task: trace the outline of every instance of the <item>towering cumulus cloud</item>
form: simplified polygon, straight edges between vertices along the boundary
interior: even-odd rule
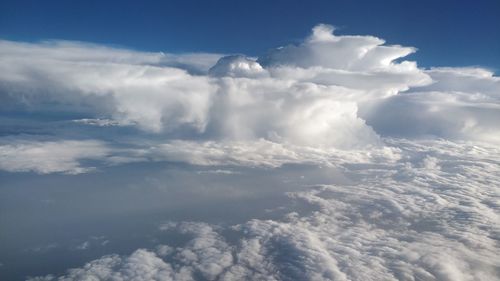
[[[223,57],[216,63],[217,55],[203,54],[178,56],[130,51],[80,43],[64,42],[48,42],[35,44],[1,41],[2,60],[0,66],[3,109],[7,111],[14,109],[32,113],[60,113],[59,118],[66,118],[65,113],[76,113],[88,119],[103,118],[114,120],[118,124],[135,125],[143,131],[173,135],[177,138],[248,140],[262,138],[276,142],[347,148],[377,143],[379,135],[433,135],[475,140],[498,141],[498,130],[491,121],[498,117],[498,78],[483,69],[419,69],[415,62],[398,60],[416,50],[414,48],[384,45],[384,40],[369,36],[334,36],[332,26],[318,25],[303,43],[271,50],[258,60],[240,55]]]
[[[412,62],[397,63],[393,61],[412,52],[412,48],[396,46],[384,46],[381,39],[365,36],[333,36],[331,26],[320,25],[315,27],[311,36],[298,46],[289,46],[270,51],[268,55],[257,60],[240,56],[224,56],[208,71],[208,75],[193,75],[191,70],[205,71],[197,60],[209,60],[213,55],[186,56],[173,59],[163,54],[141,53],[78,43],[54,42],[35,44],[4,42],[0,46],[4,58],[0,67],[5,74],[1,77],[4,106],[39,112],[79,112],[89,118],[104,117],[128,124],[133,123],[143,130],[157,133],[168,132],[180,135],[195,132],[198,138],[250,140],[260,138],[281,142],[342,147],[349,147],[376,143],[377,135],[358,115],[359,103],[385,98],[413,86],[429,84],[430,78]],[[184,63],[181,69],[176,62],[182,59]]]
[[[159,245],[122,255],[107,255],[70,270],[60,276],[48,275],[33,280],[495,280],[500,274],[499,256],[500,144],[500,79],[488,70],[475,67],[424,69],[405,59],[416,48],[390,45],[378,37],[335,35],[333,26],[320,24],[301,43],[272,49],[258,58],[242,55],[149,53],[78,42],[54,41],[35,43],[0,41],[0,169],[9,172],[20,172],[81,174],[127,163],[144,162],[170,162],[215,167],[199,175],[223,177],[236,174],[231,169],[261,169],[278,173],[285,164],[337,170],[346,184],[310,180],[314,185],[300,191],[288,189],[289,176],[280,178],[273,187],[287,192],[284,215],[254,218],[241,223],[213,224],[208,222],[174,221],[160,223],[158,231],[183,237],[177,245]],[[303,176],[296,185],[307,186]]]

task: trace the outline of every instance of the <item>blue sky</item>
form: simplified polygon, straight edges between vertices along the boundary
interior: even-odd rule
[[[310,32],[311,27],[319,23],[332,24],[338,28],[337,34],[368,34],[382,38],[391,43],[416,47],[420,50],[412,56],[422,66],[482,66],[497,72],[500,67],[500,37],[497,30],[500,25],[500,1],[358,1],[205,1],[93,1],[21,1],[1,1],[0,6],[0,38],[12,40],[33,41],[44,39],[58,39],[86,41],[104,44],[115,44],[146,51],[244,53],[248,55],[260,55],[270,48],[298,41]]]

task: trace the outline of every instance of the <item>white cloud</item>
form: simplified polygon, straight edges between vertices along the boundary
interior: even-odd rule
[[[57,42],[33,44],[2,41],[0,47],[4,56],[0,63],[3,98],[5,103],[25,111],[55,112],[72,110],[89,116],[85,120],[114,120],[118,124],[135,124],[143,130],[158,133],[169,132],[176,136],[195,135],[199,138],[245,140],[263,138],[275,141],[317,146],[354,147],[377,143],[378,136],[358,115],[360,101],[379,99],[395,94],[410,87],[429,83],[431,79],[411,62],[395,63],[394,59],[407,55],[414,49],[397,46],[384,46],[381,39],[368,36],[334,36],[328,26],[320,25],[313,30],[313,35],[298,47],[291,46],[275,50],[275,55],[258,61],[267,61],[267,69],[255,60],[241,56],[222,57],[210,70],[210,75],[194,75],[189,70],[197,60],[208,62],[217,56],[199,55],[179,56],[139,52],[74,42]],[[189,66],[183,68],[182,63],[167,63],[182,60]]]
[[[164,129],[171,129],[183,125],[202,130],[206,122],[205,117],[213,87],[208,82],[206,77],[189,75],[185,69],[170,66],[163,61],[166,55],[131,51],[81,43],[73,43],[61,42],[34,44],[0,41],[0,47],[2,58],[0,65],[1,74],[0,79],[4,84],[1,90],[4,100],[28,106],[31,111],[45,110],[51,112],[66,110],[68,105],[74,110],[81,110],[82,105],[86,107],[86,113],[114,118],[121,123],[136,123],[145,129],[158,132]],[[177,58],[189,67],[190,60],[181,55]],[[193,60],[202,59],[202,54],[193,56]]]
[[[172,254],[174,251],[175,250],[171,247],[167,245],[166,245],[161,244],[156,246],[156,254],[161,257],[163,257]]]
[[[500,143],[500,128],[496,122],[500,117],[499,91],[500,79],[487,70],[476,68],[449,68],[419,69],[415,62],[398,61],[416,49],[398,46],[385,46],[383,40],[372,36],[336,36],[329,25],[318,25],[301,44],[278,48],[257,60],[242,55],[222,57],[216,54],[194,54],[180,55],[141,52],[84,43],[59,41],[36,43],[1,41],[0,86],[2,109],[31,114],[50,114],[67,118],[61,111],[85,116],[77,120],[71,115],[72,122],[100,127],[120,126],[137,127],[145,132],[122,131],[127,142],[118,149],[112,149],[106,163],[117,164],[138,161],[183,161],[204,165],[216,163],[275,166],[291,162],[305,162],[328,158],[332,151],[381,149],[384,144],[381,137],[431,138],[438,137],[456,140],[469,140]],[[1,167],[10,171],[34,170],[38,172],[77,171],[77,160],[68,162],[69,168],[35,168],[26,164]],[[141,146],[127,134],[136,134],[145,144]],[[68,127],[62,132],[84,129]],[[47,131],[52,130],[51,123],[46,121]],[[13,149],[17,144],[11,144],[6,148]]]
[[[121,48],[83,42],[68,41],[56,40],[44,41],[37,43],[29,43],[0,40],[0,48],[4,57],[19,61],[41,60],[59,62],[90,63],[111,63],[120,64],[168,66],[179,68],[198,73],[206,73],[211,66],[222,56],[221,54],[201,53],[171,54],[160,52],[155,53],[149,52],[142,52]],[[3,74],[8,76],[8,73]]]
[[[258,63],[254,60],[245,57],[241,55],[224,56],[209,70],[209,74],[214,76],[218,76],[225,77],[223,76],[237,77],[256,78],[260,78],[269,76],[269,73]]]
[[[384,46],[384,40],[370,36],[337,36],[333,34],[334,27],[328,25],[320,24],[313,28],[312,35],[301,44],[297,46],[292,45],[272,50],[264,57],[259,60],[265,65],[288,65],[306,68],[316,66],[321,66],[332,69],[355,70],[367,71],[388,68],[397,65],[392,62],[396,59],[407,56],[415,51],[414,48],[398,46]]]
[[[369,124],[379,133],[386,135],[422,138],[428,136],[436,136],[449,139],[473,140],[500,144],[500,127],[497,122],[500,118],[500,78],[496,77],[490,72],[483,69],[473,68],[437,68],[426,71],[435,82],[433,84],[392,97],[377,104],[373,110],[364,116]]]
[[[128,257],[124,258],[117,255],[110,255],[86,264],[84,268],[77,268],[69,270],[68,275],[56,279],[61,281],[80,280],[153,280],[173,280],[173,271],[172,267],[164,262],[152,252],[140,248]],[[55,276],[49,276],[32,278],[28,280],[55,280]],[[175,280],[183,280],[181,277]]]
[[[321,165],[334,166],[349,162],[363,163],[370,162],[376,159],[387,161],[396,161],[400,158],[399,149],[395,147],[371,147],[361,150],[343,150],[332,148],[317,148],[298,145],[282,144],[261,139],[256,141],[226,142],[218,142],[210,141],[206,142],[178,141],[161,144],[150,148],[144,155],[148,155],[153,161],[165,161],[184,162],[199,165],[228,165],[258,167],[278,167],[288,163],[307,163]]]
[[[31,171],[42,174],[58,172],[72,174],[86,173],[94,168],[81,166],[80,161],[86,159],[100,159],[105,158],[109,151],[101,141],[85,140],[78,141],[74,140],[52,141],[31,141],[27,140],[23,141],[16,140],[14,144],[0,144],[0,169],[12,172],[24,172]],[[2,142],[8,141],[14,139],[4,139]]]
[[[331,166],[337,166],[347,162],[366,163],[377,159],[385,161],[397,161],[400,157],[400,150],[396,147],[378,145],[355,149],[346,150],[334,148],[321,148],[275,142],[262,139],[251,141],[185,141],[177,140],[173,141],[121,147],[113,143],[94,140],[62,140],[54,141],[23,138],[4,138],[0,143],[0,170],[12,172],[27,172],[31,171],[41,174],[56,173],[77,174],[89,172],[96,169],[95,165],[104,165],[111,166],[137,162],[179,162],[205,166],[218,165],[225,165],[274,168],[291,163],[302,163]],[[215,169],[217,170],[200,171],[199,174],[232,174],[237,172],[225,169]],[[85,160],[96,160],[90,164]]]
[[[474,94],[480,93],[498,102],[500,98],[499,90],[500,86],[500,78],[495,76],[492,71],[476,67],[442,67],[438,68],[432,68],[426,71],[436,82],[422,88],[422,90],[450,92],[460,92]]]
[[[76,123],[81,124],[92,126],[106,127],[119,126],[130,126],[135,124],[133,123],[120,123],[119,121],[108,119],[102,119],[98,118],[94,119],[84,118],[83,119],[79,119],[73,120],[72,121]]]

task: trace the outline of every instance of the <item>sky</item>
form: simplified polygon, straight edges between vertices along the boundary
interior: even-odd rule
[[[188,1],[156,3],[114,2],[15,2],[0,5],[0,279],[40,281],[101,280],[447,280],[499,280],[500,268],[500,78],[497,74],[499,37],[494,36],[499,5],[494,2],[399,1],[379,3],[350,1],[307,4],[291,1],[197,3]]]
[[[338,29],[338,34],[350,34],[373,35],[386,39],[389,43],[416,46],[420,49],[413,57],[423,66],[484,66],[496,72],[500,70],[500,38],[498,34],[500,3],[494,0],[468,1],[404,1],[390,0],[381,2],[353,0],[349,1],[263,1],[128,1],[28,1],[1,1],[0,6],[0,37],[11,40],[32,41],[51,39],[75,40],[106,44],[113,44],[146,51],[238,53],[255,56],[262,55],[270,48],[300,41],[316,23],[334,24]]]

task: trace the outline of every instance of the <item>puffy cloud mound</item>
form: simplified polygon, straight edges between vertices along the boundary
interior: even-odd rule
[[[250,78],[266,77],[268,74],[266,70],[258,63],[254,60],[245,57],[241,55],[224,56],[209,70],[209,74],[215,76],[245,77]]]
[[[72,269],[69,271],[68,275],[57,279],[62,281],[79,280],[174,280],[172,275],[173,271],[171,265],[165,263],[151,251],[140,249],[128,257],[124,258],[117,255],[110,255],[89,263],[82,268]],[[30,280],[42,281],[55,280],[53,276],[49,275],[44,277],[31,278]],[[181,277],[175,280],[183,280]]]

